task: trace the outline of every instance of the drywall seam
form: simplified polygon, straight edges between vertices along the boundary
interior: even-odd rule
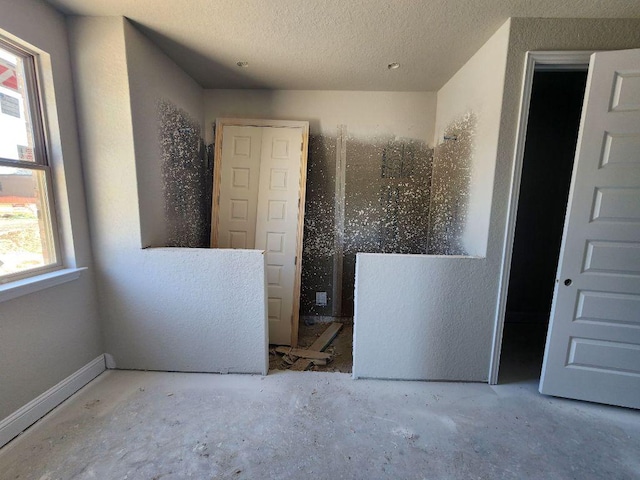
[[[344,253],[345,204],[346,155],[347,147],[346,129],[346,125],[339,125],[338,130],[336,150],[335,182],[334,229],[333,275],[332,315],[339,318],[342,314],[343,271]]]

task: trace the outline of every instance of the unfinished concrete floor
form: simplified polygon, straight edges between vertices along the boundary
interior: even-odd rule
[[[540,396],[530,382],[494,387],[482,384],[408,382],[353,380],[347,374],[283,371],[267,376],[188,374],[109,370],[0,451],[0,477],[4,479],[232,479],[623,479],[640,478],[640,416],[636,411]]]

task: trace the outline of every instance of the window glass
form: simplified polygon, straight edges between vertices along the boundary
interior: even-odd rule
[[[28,89],[25,82],[24,62],[22,58],[0,47],[0,133],[0,158],[28,161],[34,161],[34,130],[32,124],[28,100]]]
[[[0,284],[60,267],[51,190],[51,173],[46,156],[41,112],[39,104],[34,57],[17,47],[0,40]]]
[[[37,170],[0,166],[0,275],[12,274],[55,263],[55,250],[51,236],[51,226],[47,208],[48,200],[45,172],[41,170]]]

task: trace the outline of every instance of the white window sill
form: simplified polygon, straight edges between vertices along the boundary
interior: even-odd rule
[[[0,302],[9,300],[36,292],[74,280],[80,277],[82,271],[87,270],[86,266],[81,268],[70,268],[58,270],[20,280],[14,281],[0,286]]]

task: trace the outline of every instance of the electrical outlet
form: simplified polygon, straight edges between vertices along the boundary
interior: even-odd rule
[[[327,292],[316,292],[316,300],[315,302],[317,306],[326,306],[327,304]]]

